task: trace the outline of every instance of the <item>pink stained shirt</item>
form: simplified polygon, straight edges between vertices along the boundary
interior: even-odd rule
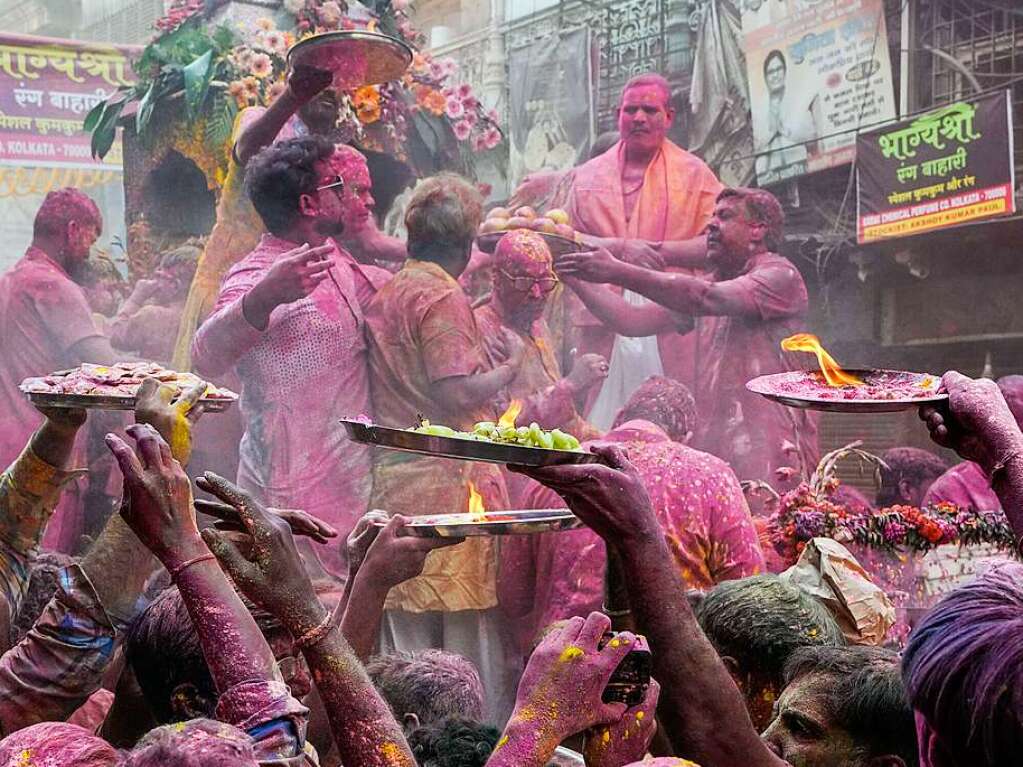
[[[242,314],[243,297],[256,285],[280,256],[299,245],[265,233],[256,249],[227,272],[213,312],[197,332],[192,351],[197,371],[212,377],[234,366],[242,382],[241,409],[245,431],[240,446],[239,483],[269,505],[280,508],[301,508],[337,527],[342,541],[366,508],[371,480],[369,450],[348,440],[337,419],[371,413],[362,308],[387,272],[359,265],[345,251],[334,250],[331,278],[321,282],[309,297],[274,308],[266,331],[255,329]],[[335,570],[341,562],[326,561],[327,566]]]
[[[698,433],[695,445],[725,460],[740,480],[762,480],[781,492],[792,488],[799,477],[798,471],[793,481],[782,481],[774,472],[783,467],[803,468],[808,477],[816,467],[819,456],[816,414],[783,406],[746,390],[746,382],[760,375],[799,369],[806,356],[782,351],[779,343],[786,337],[805,328],[809,297],[802,276],[788,259],[772,253],[761,253],[750,260],[742,273],[727,283],[742,290],[745,302],[739,314],[698,318],[699,347],[697,353],[699,376],[696,397],[702,427]]]
[[[30,247],[24,256],[0,280],[0,412],[0,466],[9,466],[19,454],[36,428],[42,423],[42,417],[17,387],[26,377],[41,376],[81,363],[71,355],[72,348],[86,338],[103,335],[95,322],[84,292],[55,261],[38,248]]]
[[[720,459],[671,440],[663,430],[648,421],[636,420],[625,423],[589,445],[614,443],[624,448],[642,478],[680,575],[690,589],[708,589],[718,582],[745,577],[765,571],[764,559],[753,521],[739,483],[729,467]],[[509,536],[502,541],[499,577],[500,604],[517,621],[520,650],[527,654],[538,632],[554,621],[601,609],[606,556],[604,543],[594,531],[585,528],[574,531],[527,536]],[[536,484],[528,495],[528,508],[564,508],[564,501],[553,491]]]
[[[930,485],[923,501],[924,506],[945,502],[951,503],[964,509],[971,509],[979,511],[1002,511],[1002,506],[991,486],[990,480],[978,464],[970,461],[965,461],[949,469]]]

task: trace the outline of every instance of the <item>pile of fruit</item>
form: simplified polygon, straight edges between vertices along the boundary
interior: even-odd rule
[[[571,225],[568,213],[560,209],[552,209],[540,217],[532,207],[522,206],[513,212],[506,208],[498,207],[491,210],[480,227],[480,235],[517,229],[529,229],[540,233],[556,235],[576,242],[576,232]]]
[[[413,429],[414,432],[435,436],[473,440],[515,445],[532,448],[554,449],[577,452],[581,450],[579,439],[558,429],[548,431],[541,429],[535,421],[528,426],[510,426],[487,421],[476,423],[472,432],[457,431],[447,426],[432,424],[425,419],[418,428]]]

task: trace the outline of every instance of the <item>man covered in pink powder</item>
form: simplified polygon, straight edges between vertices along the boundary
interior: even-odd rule
[[[677,570],[689,589],[706,590],[721,582],[764,572],[764,559],[750,512],[736,477],[722,460],[687,446],[696,426],[696,408],[691,394],[682,383],[657,376],[641,385],[619,413],[611,431],[592,444],[617,444],[625,449],[643,480]],[[539,631],[555,621],[600,609],[606,563],[605,543],[589,528],[575,531],[528,536],[510,536],[502,542],[499,588],[502,608],[517,620],[520,652],[528,653]],[[552,489],[533,483],[526,508],[560,508],[565,504]]]
[[[1001,510],[1002,506],[992,487],[991,480],[979,464],[967,459],[953,467],[937,478],[929,488],[924,498],[924,505],[946,502],[954,504],[964,509],[968,508],[980,511],[994,511]],[[1017,422],[1023,426],[1023,375],[1009,375],[998,379],[997,385]]]
[[[284,141],[264,150],[251,161],[245,185],[268,230],[255,250],[231,269],[223,281],[214,312],[198,330],[192,352],[197,369],[212,376],[234,366],[243,382],[241,407],[246,430],[240,447],[239,483],[269,506],[280,508],[301,508],[333,525],[345,537],[365,510],[370,488],[370,464],[368,450],[347,440],[336,419],[370,412],[362,306],[387,275],[381,270],[360,265],[331,239],[367,220],[373,203],[366,160],[354,149],[336,146],[319,136]],[[342,576],[342,552],[321,548],[317,551],[327,569]]]
[[[765,190],[737,188],[721,191],[708,227],[707,258],[714,271],[712,279],[656,271],[620,261],[603,248],[591,253],[569,254],[558,260],[559,276],[592,282],[617,285],[644,295],[658,305],[634,306],[593,301],[589,290],[578,293],[590,309],[613,328],[626,322],[663,322],[666,309],[700,318],[697,329],[698,388],[694,394],[704,417],[695,445],[727,461],[740,480],[763,480],[784,491],[793,485],[776,471],[797,463],[808,475],[818,462],[817,419],[807,411],[782,407],[746,390],[745,383],[758,375],[800,368],[799,360],[791,353],[780,350],[780,340],[801,329],[808,310],[808,295],[802,276],[790,261],[777,253],[783,238],[783,211],[777,199]]]

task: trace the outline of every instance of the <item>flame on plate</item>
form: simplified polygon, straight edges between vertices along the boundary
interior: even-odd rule
[[[482,522],[486,520],[486,511],[482,495],[476,489],[475,485],[469,480],[468,487],[469,491],[468,508],[468,512],[471,516],[473,522]]]
[[[822,374],[829,385],[834,387],[843,386],[860,386],[864,383],[861,379],[844,371],[841,367],[821,345],[819,340],[815,335],[807,333],[798,333],[782,340],[781,345],[782,349],[788,351],[800,351],[812,353],[816,355]]]
[[[498,427],[515,428],[515,422],[523,407],[522,401],[517,399],[513,399],[506,411],[499,418],[498,423]]]

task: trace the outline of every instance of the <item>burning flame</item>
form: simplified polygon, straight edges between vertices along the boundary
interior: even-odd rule
[[[834,387],[841,386],[856,386],[863,385],[863,381],[857,377],[845,372],[829,353],[822,347],[818,338],[814,335],[807,333],[799,333],[784,339],[781,343],[782,350],[810,352],[816,355],[822,374],[829,385]]]
[[[475,485],[470,481],[468,484],[469,491],[468,508],[468,512],[471,516],[473,522],[481,522],[486,520],[486,511],[482,496],[476,489]]]
[[[522,400],[512,400],[508,408],[499,418],[498,423],[498,427],[515,428],[515,422],[523,407]]]

